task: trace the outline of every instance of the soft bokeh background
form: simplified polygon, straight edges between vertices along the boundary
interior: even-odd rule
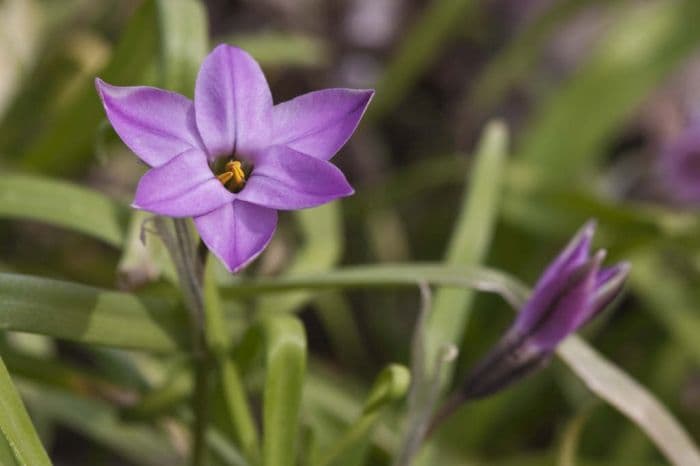
[[[262,64],[277,102],[322,87],[374,87],[378,92],[359,131],[335,159],[357,190],[356,197],[300,215],[283,214],[275,240],[247,274],[273,276],[290,271],[316,271],[349,264],[443,260],[462,206],[463,192],[470,184],[472,154],[487,122],[498,118],[508,126],[511,140],[493,234],[482,261],[532,284],[543,267],[583,222],[592,216],[600,221],[596,244],[609,250],[610,260],[630,259],[634,267],[627,294],[617,307],[583,332],[592,345],[643,383],[670,408],[694,437],[700,436],[700,219],[691,206],[675,206],[656,169],[660,155],[696,116],[700,103],[700,3],[696,0],[254,0],[242,1],[211,0],[205,2],[212,44],[225,42],[248,49]],[[144,166],[124,147],[104,119],[93,85],[95,75],[118,85],[150,84],[165,87],[158,45],[158,21],[134,0],[1,0],[0,17],[0,269],[130,291],[147,289],[168,280],[158,262],[138,247],[140,217],[131,219],[131,235],[125,247],[62,227],[63,211],[53,223],[31,218],[42,209],[40,197],[17,209],[8,175],[29,174],[67,180],[127,204]],[[178,365],[177,358],[148,356],[17,334],[3,335],[2,355],[25,396],[36,425],[57,465],[163,464],[156,442],[114,414],[136,402],[146,385],[132,374],[162,374]],[[633,424],[586,392],[565,366],[556,361],[549,369],[496,396],[465,407],[439,433],[440,464],[519,465],[663,465],[664,460]],[[391,361],[409,365],[413,327],[420,304],[416,290],[370,290],[288,298],[266,297],[253,303],[227,303],[244,323],[266,309],[296,310],[304,321],[310,347],[309,390],[348,408],[324,425],[329,435],[354,416],[351,400],[361,400],[378,372]],[[497,297],[480,295],[454,312],[471,310],[456,367],[457,378],[498,338],[513,314]],[[396,422],[391,416],[376,433],[366,464],[389,465],[388,453],[396,444]],[[177,444],[182,435],[165,414],[148,419]],[[313,411],[312,403],[304,409],[307,426],[327,415]],[[126,229],[130,214],[124,214],[115,229]]]

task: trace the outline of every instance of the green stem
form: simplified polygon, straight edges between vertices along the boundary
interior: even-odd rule
[[[221,378],[221,386],[232,429],[231,434],[241,448],[245,457],[254,465],[259,461],[259,441],[255,421],[248,402],[244,386],[237,367],[230,355],[230,339],[215,276],[214,265],[212,261],[206,262],[207,251],[200,248],[199,252],[205,263],[203,285],[205,313],[205,328],[206,344],[210,354],[212,363],[216,366]]]
[[[206,343],[205,332],[205,322],[203,286],[203,274],[204,266],[201,255],[196,251],[187,221],[183,219],[173,219],[174,238],[161,223],[161,235],[169,249],[177,270],[181,289],[192,321],[192,340],[193,362],[195,374],[195,383],[192,406],[195,415],[193,425],[191,466],[205,466],[208,462],[208,453],[206,445],[206,434],[208,425],[210,370],[212,363],[212,357]]]
[[[192,452],[191,461],[192,466],[203,466],[208,464],[208,453],[206,443],[206,435],[209,417],[209,385],[210,363],[209,358],[205,357],[200,360],[195,357],[195,382],[194,397],[192,401],[192,405],[195,416],[193,426]]]

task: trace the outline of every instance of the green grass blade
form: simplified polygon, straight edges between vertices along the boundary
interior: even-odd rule
[[[577,454],[582,435],[585,425],[590,417],[591,406],[583,408],[567,422],[559,440],[559,452],[557,466],[576,466],[577,462]]]
[[[296,464],[296,444],[299,426],[299,417],[306,366],[306,338],[304,328],[299,320],[291,316],[269,316],[262,323],[265,336],[266,376],[263,400],[263,466],[291,466]]]
[[[469,175],[469,185],[465,191],[461,209],[447,249],[446,260],[447,264],[477,265],[483,261],[488,251],[497,219],[507,155],[508,134],[503,123],[494,122],[487,126],[475,156],[474,166]],[[441,289],[436,294],[425,328],[426,356],[427,372],[432,375],[439,350],[443,345],[452,343],[459,346],[470,311],[470,306],[474,295],[472,290]],[[448,382],[451,377],[451,367],[444,371],[443,381]]]
[[[94,441],[118,453],[137,465],[158,466],[166,464],[175,466],[185,464],[164,433],[144,423],[126,423],[121,421],[115,408],[102,401],[78,397],[68,392],[26,383],[20,386],[20,391],[30,405],[49,415],[58,422],[84,435]],[[38,465],[43,463],[30,463]]]
[[[489,110],[505,96],[511,87],[526,80],[529,74],[540,69],[537,62],[542,52],[551,42],[555,33],[573,16],[592,3],[614,3],[609,0],[565,0],[555,3],[544,12],[537,16],[511,39],[502,51],[497,54],[486,66],[474,83],[470,83],[471,90],[464,102],[466,106],[475,107],[480,111]]]
[[[48,457],[34,428],[4,363],[0,359],[0,430],[11,449],[18,464],[22,466],[50,466],[51,462]]]
[[[418,21],[407,34],[401,44],[401,48],[397,51],[376,86],[377,92],[372,104],[368,110],[366,118],[380,118],[388,113],[398,105],[420,77],[432,63],[445,45],[470,19],[476,3],[472,0],[433,0],[422,15],[418,16]]]
[[[208,24],[204,5],[196,0],[156,0],[160,42],[161,62],[161,85],[165,88],[189,96],[193,95],[195,82],[198,70],[208,51]]]
[[[205,333],[208,346],[216,361],[218,371],[220,376],[222,395],[232,431],[232,436],[237,442],[247,459],[253,463],[257,462],[260,447],[255,422],[249,404],[238,368],[229,353],[230,342],[215,274],[216,264],[215,259],[212,255],[207,261],[204,279]]]
[[[602,146],[613,132],[618,129],[654,87],[700,44],[700,28],[696,28],[696,20],[700,15],[700,3],[695,0],[685,0],[676,2],[646,3],[634,6],[624,3],[618,11],[618,18],[605,37],[601,38],[589,61],[540,109],[519,150],[520,160],[535,168],[551,183],[569,183],[575,175],[580,175],[597,162],[603,153]]]
[[[15,457],[9,444],[7,440],[4,435],[0,434],[0,465],[7,466],[18,466]]]
[[[5,273],[0,273],[0,329],[36,333],[83,343],[159,352],[171,352],[186,348],[189,333],[186,326],[186,314],[177,300],[160,296],[144,296],[108,290],[62,281]],[[507,295],[513,293],[513,283],[502,274],[484,269],[413,264],[415,265],[357,267],[322,273],[246,281],[241,281],[241,285],[222,290],[222,294],[232,297],[289,290],[376,287],[414,286],[419,281],[456,287],[474,287],[491,291],[496,290]]]
[[[318,67],[326,65],[330,62],[330,53],[329,48],[323,39],[306,36],[275,32],[263,32],[247,35],[237,34],[233,36],[219,38],[219,42],[228,43],[244,49],[248,52],[264,67],[279,66],[295,66]]]
[[[366,400],[361,414],[331,448],[318,462],[316,466],[356,466],[360,465],[370,444],[370,437],[373,429],[381,419],[382,414],[389,405],[405,396],[410,384],[410,373],[404,366],[393,364],[384,369],[377,378]]]
[[[27,170],[64,175],[84,169],[93,156],[93,147],[98,128],[105,117],[92,81],[84,84],[77,96],[56,115],[53,124],[38,136],[24,154],[21,166]],[[99,75],[107,82],[120,85],[144,84],[139,82],[147,67],[153,63],[157,54],[158,37],[156,23],[156,6],[154,0],[145,0],[130,20],[107,66]]]
[[[36,333],[83,343],[162,352],[171,352],[187,345],[187,332],[185,324],[185,313],[176,301],[157,297],[142,297],[132,294],[110,291],[61,281],[11,274],[0,274],[0,329]]]
[[[365,288],[385,288],[408,287],[415,288],[419,282],[456,288],[473,288],[481,291],[497,293],[505,297],[511,303],[522,293],[522,285],[505,274],[489,268],[454,265],[444,265],[440,263],[403,263],[346,267],[321,273],[290,275],[273,278],[239,279],[236,284],[222,289],[222,295],[226,298],[238,298],[272,292],[287,292],[306,288],[319,290]]]
[[[96,238],[116,247],[120,247],[124,240],[128,222],[128,207],[112,200],[97,192],[67,183],[36,176],[4,173],[0,180],[0,217],[38,221],[79,232]]]
[[[676,466],[700,466],[700,453],[691,438],[668,410],[644,387],[612,363],[608,361],[578,337],[572,336],[559,347],[557,354],[586,385],[591,391],[617,409],[643,430],[670,462]]]

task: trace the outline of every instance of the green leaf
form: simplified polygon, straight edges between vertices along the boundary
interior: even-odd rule
[[[45,29],[42,6],[33,0],[11,0],[0,3],[0,44],[0,48],[3,52],[0,56],[0,66],[3,70],[3,79],[0,83],[0,121],[4,115],[9,104],[27,78],[39,50],[39,46]]]
[[[232,299],[257,295],[262,293],[292,291],[299,289],[327,290],[332,289],[416,287],[419,282],[456,288],[472,288],[482,291],[501,294],[511,304],[523,290],[521,285],[505,274],[489,268],[429,263],[403,263],[346,267],[321,273],[314,273],[282,276],[274,278],[238,279],[234,285],[222,289],[222,296]]]
[[[667,400],[671,408],[677,411],[683,402],[677,396],[677,390],[687,379],[688,372],[694,363],[688,353],[677,341],[669,341],[656,351],[651,360],[646,365],[650,367],[647,372],[651,375],[646,380],[645,386],[660,399]],[[634,425],[629,425],[615,443],[615,447],[611,454],[611,461],[641,461],[654,455],[652,451],[654,447],[642,431]]]
[[[198,70],[208,51],[208,22],[204,5],[198,0],[156,0],[160,42],[161,62],[161,85],[165,88],[189,96],[193,95],[195,82]]]
[[[209,349],[214,356],[220,376],[222,394],[229,421],[233,431],[231,436],[237,441],[247,459],[254,463],[258,460],[260,447],[255,423],[245,391],[238,368],[229,353],[230,345],[230,337],[227,332],[227,328],[216,280],[216,261],[214,257],[209,257],[206,264],[204,279],[205,334]]]
[[[67,183],[36,176],[4,173],[0,180],[0,217],[5,217],[38,221],[80,232],[96,238],[119,248],[124,241],[129,212],[127,207],[97,192]]]
[[[393,364],[383,370],[377,378],[368,396],[360,415],[342,436],[318,462],[317,466],[356,466],[361,464],[369,444],[370,437],[373,429],[380,420],[385,408],[395,401],[404,397],[409,387],[411,378],[408,369],[401,365]]]
[[[58,422],[113,450],[135,464],[151,466],[170,465],[182,465],[183,461],[165,434],[143,423],[126,423],[121,421],[115,408],[102,401],[78,397],[70,393],[50,388],[25,383],[19,386],[21,392],[31,406],[49,415]]]
[[[476,108],[480,111],[489,110],[503,98],[512,87],[525,81],[529,74],[535,70],[539,71],[538,61],[544,49],[556,38],[552,38],[570,18],[579,13],[584,7],[591,7],[591,3],[602,3],[609,5],[614,2],[610,0],[563,0],[553,4],[522,27],[503,49],[495,55],[478,76],[475,82],[468,83],[471,90],[464,102],[472,108]]]
[[[22,466],[50,466],[51,463],[25,409],[23,404],[14,386],[4,363],[0,359],[0,431],[14,453],[15,461]]]
[[[421,304],[419,314],[416,321],[411,342],[411,366],[412,382],[406,410],[400,447],[395,449],[393,465],[428,464],[428,459],[434,461],[430,444],[422,449],[423,455],[413,460],[422,447],[433,416],[444,389],[445,371],[450,369],[458,354],[458,348],[452,343],[446,342],[441,345],[431,365],[431,372],[427,372],[426,347],[427,326],[429,315],[432,310],[432,298],[430,286],[422,282],[419,286],[421,298]]]
[[[61,281],[10,274],[0,274],[0,329],[36,333],[83,343],[162,352],[170,352],[186,346],[188,340],[185,313],[177,301],[153,296],[142,296],[105,290]]]
[[[590,418],[591,411],[590,406],[582,409],[572,418],[568,421],[563,432],[560,441],[558,466],[577,466],[577,452],[585,424]]]
[[[323,39],[309,36],[278,32],[265,32],[246,35],[238,34],[228,37],[219,38],[219,42],[228,43],[244,49],[252,55],[263,67],[280,66],[297,66],[318,67],[326,65],[330,60],[329,50]]]
[[[644,387],[612,363],[608,361],[578,337],[572,335],[557,350],[558,355],[592,392],[620,411],[639,427],[647,435],[670,462],[676,466],[700,466],[700,453],[691,438],[668,410]]]
[[[153,221],[154,215],[148,212],[139,210],[132,210],[128,228],[117,270],[120,288],[128,290],[153,282],[162,277],[171,283],[177,283],[177,277],[174,266],[162,240],[155,230]]]
[[[296,445],[299,423],[299,417],[306,366],[306,338],[304,329],[300,321],[294,317],[287,315],[283,316],[269,316],[263,320],[262,325],[265,337],[266,369],[266,376],[263,400],[263,466],[291,466],[296,464]]]
[[[0,465],[7,466],[17,466],[17,462],[10,446],[7,440],[4,435],[0,434]]]
[[[487,126],[476,153],[473,168],[470,172],[460,211],[447,249],[446,260],[447,264],[477,265],[484,260],[488,252],[497,219],[507,156],[508,134],[503,123],[495,122]],[[436,293],[432,308],[427,318],[425,339],[426,349],[425,359],[428,373],[433,375],[439,350],[443,345],[452,343],[459,346],[469,315],[474,294],[471,290],[441,289]],[[451,379],[451,368],[447,367],[443,375],[443,385]]]
[[[40,172],[65,175],[83,169],[93,156],[92,150],[97,130],[105,117],[92,81],[84,84],[77,96],[55,115],[53,123],[43,132],[39,133],[23,157],[21,164],[24,169]],[[145,0],[130,20],[108,64],[99,76],[106,81],[118,85],[142,84],[141,80],[146,68],[154,62],[157,52],[158,38],[156,24],[156,8],[154,0]]]
[[[418,22],[410,29],[402,42],[400,48],[395,54],[376,86],[377,92],[372,104],[368,109],[367,118],[381,118],[395,108],[412,88],[415,83],[432,63],[446,44],[470,19],[476,3],[472,0],[433,0],[428,6],[426,11],[418,17]]]
[[[83,343],[160,352],[170,352],[187,348],[189,333],[186,323],[186,314],[180,303],[173,298],[153,295],[138,295],[101,289],[67,282],[0,272],[0,329],[36,333]],[[456,287],[471,287],[511,294],[512,281],[503,275],[486,269],[408,264],[410,265],[357,267],[322,273],[283,277],[275,279],[241,280],[238,286],[222,289],[222,295],[230,297],[249,296],[268,292],[289,290],[370,287],[414,286],[419,281]]]
[[[617,21],[610,26],[610,32],[599,40],[590,60],[539,110],[531,127],[524,136],[522,145],[519,150],[520,160],[538,170],[552,184],[571,183],[572,178],[583,173],[597,162],[603,154],[603,144],[624,122],[655,86],[677,66],[700,43],[700,29],[694,26],[700,13],[700,3],[695,0],[684,0],[675,2],[646,3],[632,6],[625,2],[618,9]]]

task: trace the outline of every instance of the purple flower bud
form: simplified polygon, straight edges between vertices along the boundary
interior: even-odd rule
[[[461,394],[462,398],[477,398],[489,395],[509,385],[546,364],[557,346],[568,336],[576,331],[613,301],[620,293],[629,271],[628,263],[621,263],[611,267],[601,267],[606,254],[603,249],[591,256],[590,247],[596,224],[589,221],[544,272],[537,283],[531,296],[517,317],[510,329],[496,345],[477,365],[467,378]]]

